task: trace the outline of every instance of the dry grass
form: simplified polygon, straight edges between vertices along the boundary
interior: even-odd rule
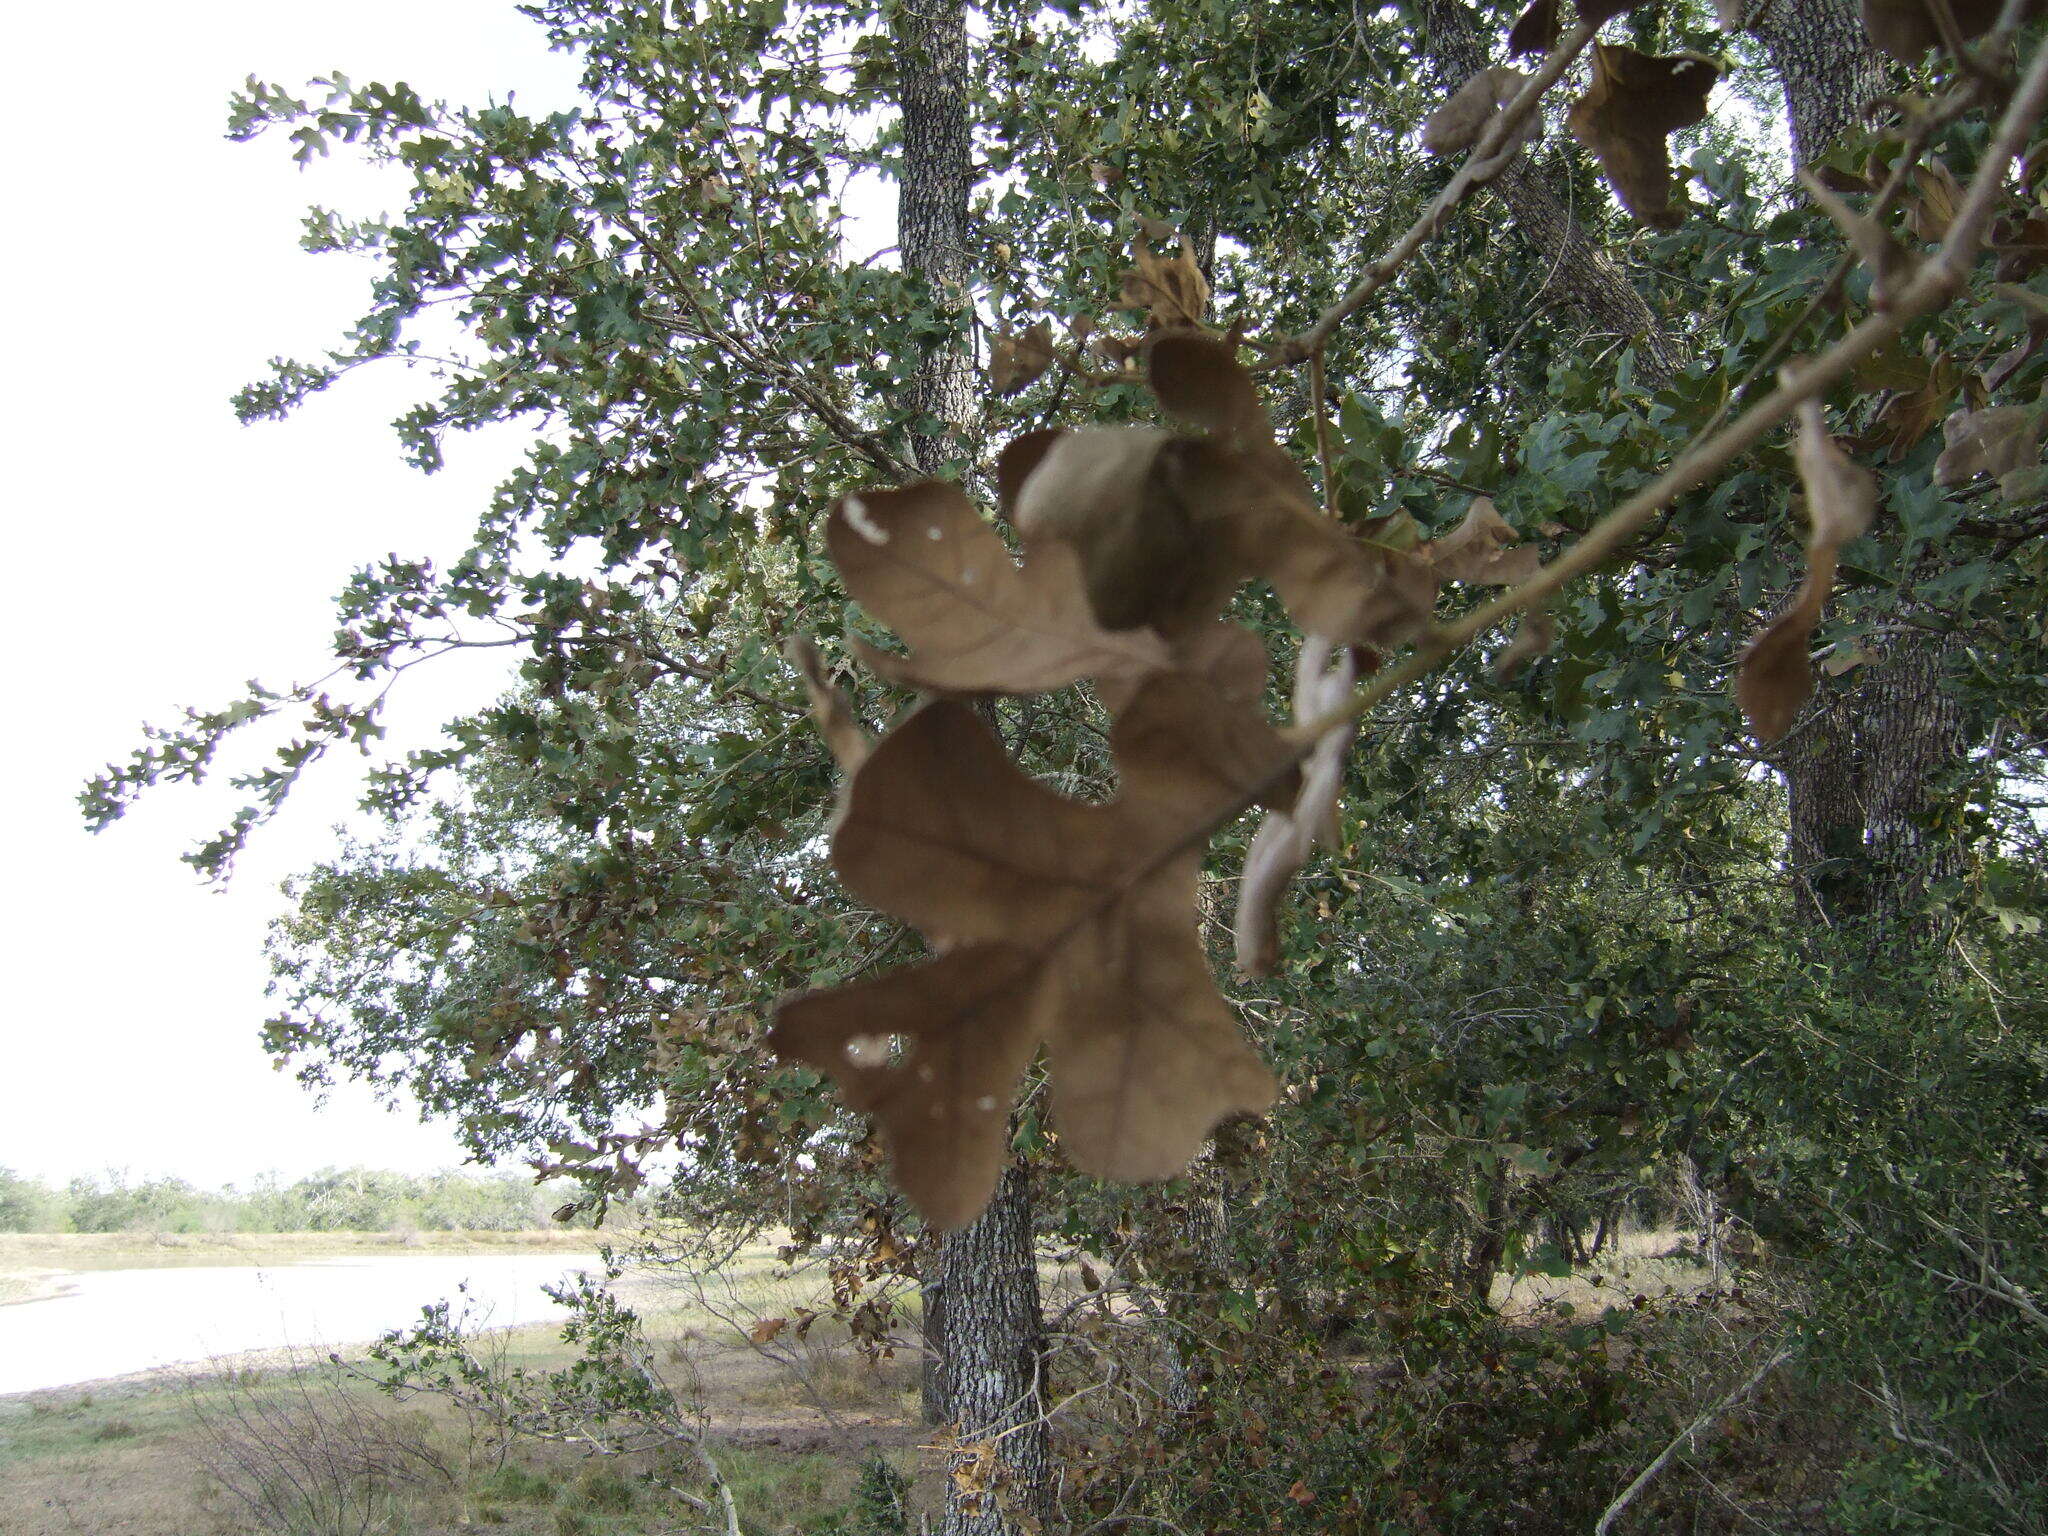
[[[1629,1307],[1639,1295],[1652,1302],[1695,1295],[1709,1287],[1713,1279],[1692,1235],[1669,1227],[1643,1231],[1626,1231],[1591,1264],[1569,1276],[1557,1277],[1532,1274],[1497,1280],[1490,1300],[1504,1316],[1521,1317],[1569,1306],[1572,1315],[1599,1314],[1618,1307]]]
[[[833,1529],[849,1498],[863,1457],[878,1450],[910,1473],[918,1467],[917,1356],[912,1350],[873,1364],[856,1351],[843,1326],[821,1318],[799,1340],[792,1324],[774,1350],[757,1349],[745,1337],[756,1321],[824,1307],[822,1274],[789,1276],[767,1242],[748,1249],[703,1287],[646,1275],[628,1276],[619,1289],[640,1314],[661,1371],[679,1395],[705,1404],[714,1452],[735,1490],[748,1536],[798,1536]],[[202,1470],[207,1445],[202,1412],[224,1398],[220,1382],[197,1388],[164,1375],[0,1401],[0,1535],[240,1536],[247,1521]],[[647,1456],[603,1462],[632,1490],[626,1508],[605,1508],[583,1484],[594,1462],[559,1448],[523,1447],[510,1468],[472,1467],[464,1490],[400,1489],[392,1500],[391,1529],[417,1536],[494,1525],[511,1536],[585,1531],[600,1536],[681,1529],[660,1484],[695,1476],[686,1466],[664,1468]],[[137,1251],[157,1263],[267,1263],[314,1256],[288,1238],[210,1240],[158,1247],[145,1238],[117,1237],[0,1243],[0,1266],[55,1253],[73,1268],[120,1267]],[[505,1334],[506,1365],[543,1371],[568,1364],[573,1353],[545,1323]],[[248,1357],[227,1364],[239,1372],[246,1405],[287,1405],[301,1395],[270,1358]],[[458,1459],[463,1431],[458,1416],[416,1399],[445,1454]],[[397,1242],[344,1235],[327,1253],[390,1250]],[[589,1248],[591,1233],[544,1234],[552,1246]],[[926,1469],[923,1504],[936,1499],[936,1469]],[[455,1244],[426,1237],[436,1252],[462,1251]]]
[[[202,1418],[236,1399],[259,1418],[302,1410],[307,1387],[284,1372],[248,1372],[196,1382],[138,1382],[92,1393],[54,1392],[0,1401],[0,1536],[244,1536],[246,1515],[203,1470],[211,1440]],[[696,1384],[710,1413],[713,1451],[734,1489],[748,1536],[798,1536],[831,1529],[850,1496],[862,1457],[879,1449],[907,1472],[917,1470],[914,1364],[899,1360],[871,1368],[847,1350],[820,1349],[815,1382],[832,1411],[824,1413],[785,1368],[743,1345],[716,1342],[699,1330],[680,1337],[657,1326],[649,1331],[673,1386]],[[679,1529],[678,1512],[660,1491],[664,1481],[690,1485],[692,1468],[651,1455],[594,1460],[562,1447],[522,1446],[508,1467],[472,1466],[460,1490],[423,1486],[395,1489],[388,1512],[392,1532],[432,1536],[494,1525],[508,1536],[553,1536],[566,1529],[615,1536]],[[463,1459],[465,1431],[458,1415],[424,1399],[406,1404],[408,1418],[451,1466]],[[571,1354],[550,1329],[536,1326],[509,1335],[507,1364],[542,1369],[566,1363]],[[360,1384],[345,1388],[377,1408],[386,1401]],[[935,1498],[934,1473],[926,1472],[925,1504]]]

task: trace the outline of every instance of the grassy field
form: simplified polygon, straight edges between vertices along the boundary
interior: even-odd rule
[[[560,1536],[638,1536],[681,1529],[687,1500],[710,1491],[693,1460],[676,1452],[598,1458],[578,1449],[527,1442],[502,1461],[482,1448],[465,1416],[422,1396],[399,1403],[317,1361],[291,1365],[273,1356],[226,1360],[189,1372],[158,1372],[106,1384],[0,1399],[0,1536],[99,1536],[218,1536],[264,1529],[216,1470],[225,1433],[246,1443],[253,1424],[296,1486],[319,1487],[332,1443],[362,1441],[406,1447],[385,1487],[371,1496],[355,1478],[350,1506],[308,1526],[432,1536],[487,1527]],[[747,1338],[758,1321],[821,1303],[819,1276],[786,1274],[761,1244],[695,1284],[631,1276],[620,1287],[641,1315],[659,1372],[682,1400],[699,1404],[709,1424],[708,1441],[750,1536],[818,1536],[847,1530],[863,1463],[878,1455],[921,1486],[911,1497],[926,1509],[937,1499],[936,1468],[919,1469],[915,1354],[870,1363],[828,1322],[757,1348]],[[155,1243],[146,1238],[17,1238],[0,1247],[0,1269],[21,1273],[181,1264],[268,1263],[362,1252],[502,1252],[526,1247],[589,1251],[591,1232],[424,1236],[418,1246],[347,1234]],[[540,1370],[568,1364],[572,1355],[550,1325],[505,1332],[503,1366]]]
[[[459,1254],[527,1251],[593,1251],[605,1235],[581,1228],[550,1228],[541,1230],[501,1232],[318,1232],[239,1234],[55,1233],[0,1233],[0,1274],[209,1265],[258,1265],[368,1253],[383,1254],[407,1252]]]
[[[677,1530],[688,1509],[681,1494],[701,1497],[711,1492],[695,1461],[679,1453],[646,1452],[602,1459],[562,1446],[526,1443],[501,1460],[478,1441],[460,1414],[422,1398],[400,1403],[328,1369],[254,1371],[225,1365],[181,1379],[165,1378],[97,1393],[48,1393],[0,1402],[0,1534],[18,1536],[119,1532],[134,1536],[209,1536],[263,1529],[234,1491],[249,1479],[221,1475],[223,1438],[254,1422],[269,1445],[264,1457],[302,1488],[330,1487],[325,1526],[430,1536],[493,1525],[506,1532],[582,1536],[636,1536]],[[739,1344],[677,1335],[664,1343],[662,1371],[678,1387],[694,1383],[718,1404],[708,1441],[750,1536],[816,1536],[845,1529],[864,1459],[879,1455],[913,1480],[918,1474],[918,1432],[908,1412],[914,1386],[909,1367],[875,1369],[849,1359],[816,1382],[837,1424],[824,1419],[778,1365]],[[567,1354],[546,1329],[513,1334],[506,1362],[531,1368],[564,1363]],[[388,1453],[392,1475],[376,1488],[359,1476],[344,1484],[322,1478],[338,1447],[368,1465]],[[937,1493],[929,1485],[913,1498],[929,1507]]]
[[[273,1357],[0,1400],[0,1536],[220,1536],[263,1529],[216,1471],[223,1425],[266,1424],[273,1457],[321,1460],[337,1419],[371,1426],[371,1442],[407,1446],[400,1468],[375,1499],[311,1529],[432,1536],[496,1527],[513,1536],[649,1536],[697,1527],[685,1500],[710,1492],[694,1463],[675,1452],[600,1458],[564,1446],[524,1443],[503,1460],[483,1452],[463,1415],[422,1397],[400,1403],[319,1365],[294,1373]],[[776,1329],[766,1346],[750,1342],[764,1321],[824,1306],[821,1276],[785,1272],[766,1243],[744,1250],[713,1275],[629,1275],[619,1289],[641,1316],[658,1372],[682,1400],[700,1406],[713,1454],[732,1489],[747,1536],[843,1536],[865,1529],[854,1515],[863,1465],[878,1456],[909,1480],[910,1531],[941,1498],[941,1467],[916,1419],[918,1356],[910,1347],[879,1363],[864,1358],[835,1324]],[[1597,1265],[1569,1278],[1526,1277],[1495,1292],[1500,1310],[1539,1323],[1565,1301],[1580,1313],[1699,1290],[1708,1274],[1677,1233],[1632,1233]],[[0,1267],[122,1268],[131,1255],[146,1263],[255,1263],[406,1247],[394,1240],[343,1235],[330,1239],[257,1238],[165,1245],[129,1238],[0,1240]],[[499,1252],[522,1246],[589,1249],[590,1232],[464,1238],[433,1234],[418,1244],[425,1250]],[[571,1354],[545,1324],[503,1334],[505,1366],[544,1369],[568,1364]],[[1049,1304],[1079,1286],[1075,1275],[1047,1266]]]

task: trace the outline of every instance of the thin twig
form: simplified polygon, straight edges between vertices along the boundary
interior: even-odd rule
[[[1592,41],[1598,26],[1581,22],[1574,25],[1512,100],[1494,115],[1458,171],[1386,253],[1371,264],[1343,297],[1325,311],[1306,332],[1268,344],[1269,356],[1259,367],[1263,370],[1295,365],[1316,356],[1347,318],[1358,310],[1432,240],[1452,212],[1501,168],[1500,153],[1547,92]]]
[[[1333,472],[1330,424],[1328,418],[1324,352],[1319,348],[1309,357],[1309,387],[1325,513],[1333,518],[1338,516],[1336,485]]]
[[[1614,1522],[1643,1488],[1647,1486],[1672,1458],[1700,1432],[1749,1395],[1766,1376],[1789,1357],[1790,1350],[1781,1348],[1764,1362],[1742,1383],[1702,1413],[1663,1450],[1623,1491],[1607,1508],[1594,1527],[1593,1536],[1607,1536]]]

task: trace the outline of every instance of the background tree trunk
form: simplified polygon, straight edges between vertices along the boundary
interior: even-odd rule
[[[1013,1162],[986,1211],[968,1227],[930,1239],[922,1276],[928,1356],[923,1407],[928,1422],[955,1422],[962,1444],[993,1443],[987,1457],[966,1456],[948,1487],[943,1536],[1000,1536],[1008,1508],[1037,1514],[1047,1504],[1049,1449],[1040,1386],[1043,1329],[1028,1174]],[[968,108],[968,43],[964,0],[907,0],[894,13],[901,96],[903,157],[899,196],[898,245],[905,270],[923,276],[942,301],[959,306],[961,329],[952,340],[931,346],[919,368],[916,404],[932,426],[913,435],[912,456],[922,473],[941,475],[967,456],[979,400],[967,325],[971,191],[974,181]]]
[[[1042,1365],[1044,1342],[1029,1173],[1021,1161],[1012,1161],[983,1215],[944,1239],[947,1389],[959,1450],[948,1487],[941,1536],[1003,1536],[1014,1528],[1011,1513],[1044,1519],[1051,1482],[1049,1429],[1043,1416]]]
[[[1639,373],[1653,381],[1668,379],[1684,361],[1684,349],[1603,250],[1574,218],[1527,153],[1491,182],[1491,191],[1506,209],[1518,233],[1534,248],[1548,269],[1540,304],[1559,302],[1577,316],[1587,335],[1631,339],[1637,342]],[[1491,62],[1491,30],[1484,30],[1465,0],[1424,0],[1427,54],[1439,87],[1448,95]]]
[[[1799,884],[1798,909],[1807,922],[1838,927],[1866,922],[1881,933],[1916,932],[1931,887],[1962,872],[1963,848],[1956,832],[1935,830],[1944,782],[1968,754],[1960,712],[1942,687],[1953,645],[1933,632],[1906,626],[1885,641],[1875,658],[1838,680],[1818,678],[1815,700],[1777,766],[1787,782],[1789,863]],[[1865,40],[1854,0],[1761,0],[1748,19],[1780,75],[1792,131],[1794,164],[1806,163],[1862,119],[1867,103],[1884,89],[1884,68]]]
[[[966,331],[970,241],[969,200],[974,180],[967,94],[968,54],[965,5],[958,0],[908,0],[894,11],[901,100],[902,157],[897,232],[903,270],[923,276],[940,298],[959,307],[962,331],[952,340],[931,345],[920,365],[915,406],[935,427],[912,435],[912,456],[921,472],[935,476],[965,453],[967,432],[977,416],[974,362]]]
[[[895,37],[900,65],[902,157],[897,228],[899,254],[905,271],[921,275],[938,291],[964,294],[970,194],[973,174],[966,94],[967,47],[964,4],[940,0],[931,11],[902,6],[895,12]],[[922,1248],[920,1270],[926,1360],[922,1378],[922,1411],[927,1424],[950,1421],[946,1370],[945,1234],[934,1234]],[[974,413],[972,359],[957,341],[931,345],[921,363],[914,400],[917,411],[943,424],[964,429]],[[958,451],[954,433],[916,432],[911,439],[912,460],[923,474],[937,475]]]
[[[1791,131],[1793,165],[1806,165],[1826,150],[1844,131],[1861,121],[1867,104],[1886,89],[1883,65],[1867,43],[1855,0],[1749,0],[1743,24],[1762,42],[1785,92]]]

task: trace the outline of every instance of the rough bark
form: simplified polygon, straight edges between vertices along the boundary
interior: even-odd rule
[[[902,155],[897,226],[898,251],[905,271],[922,276],[938,294],[965,295],[970,199],[973,174],[966,88],[967,48],[964,5],[954,0],[929,0],[929,10],[903,5],[894,13],[900,85]],[[913,403],[919,414],[956,429],[965,428],[974,415],[972,360],[962,343],[932,345],[919,365]],[[944,1237],[927,1243],[921,1273],[926,1361],[922,1384],[923,1412],[928,1424],[949,1421],[945,1359]],[[958,452],[957,432],[916,432],[911,439],[911,459],[923,474],[938,475]]]
[[[1875,939],[1925,935],[1926,897],[1935,885],[1960,873],[1964,850],[1956,831],[1940,829],[1939,802],[1968,751],[1960,713],[1942,684],[1952,650],[1936,631],[1905,627],[1870,662],[1838,680],[1820,679],[1814,703],[1776,764],[1786,780],[1789,812],[1787,860],[1796,880],[1799,915],[1809,923],[1835,927],[1868,926]],[[1884,89],[1883,67],[1865,39],[1854,0],[1758,0],[1745,22],[1763,42],[1782,81],[1797,164],[1810,160],[1861,119],[1868,102]]]
[[[917,410],[933,422],[936,429],[913,434],[912,457],[923,474],[936,475],[965,454],[965,432],[977,414],[974,363],[965,328],[970,245],[969,200],[974,178],[967,92],[968,49],[965,6],[957,0],[910,0],[894,10],[901,97],[902,158],[897,228],[900,257],[905,271],[921,275],[943,303],[959,307],[963,328],[951,342],[932,345],[920,365],[914,399]]]
[[[948,1484],[941,1536],[1003,1536],[1020,1528],[1013,1516],[1046,1517],[1051,1476],[1049,1436],[1042,1391],[1043,1331],[1029,1174],[1021,1162],[1012,1162],[982,1216],[944,1239],[947,1389],[956,1435],[955,1465]]]
[[[1525,156],[1490,183],[1490,192],[1506,209],[1517,231],[1528,241],[1546,267],[1546,279],[1537,304],[1559,303],[1573,314],[1586,336],[1632,339],[1637,343],[1638,374],[1653,382],[1670,377],[1684,361],[1684,348],[1651,310],[1635,288],[1579,224],[1546,176]],[[1482,28],[1466,0],[1424,0],[1427,55],[1438,85],[1447,95],[1491,62],[1492,34]]]
[[[954,1423],[962,1446],[989,1445],[985,1460],[969,1454],[949,1483],[941,1536],[997,1536],[1006,1529],[1006,1509],[1038,1513],[1049,1487],[1049,1451],[1040,1386],[1042,1324],[1028,1176],[1013,1164],[984,1214],[966,1228],[932,1238],[922,1281],[925,1288],[927,1349],[937,1365],[924,1373],[926,1419]],[[979,395],[966,326],[970,244],[970,195],[974,180],[968,101],[969,53],[964,0],[906,0],[893,13],[901,95],[902,156],[897,233],[903,269],[924,279],[942,304],[957,306],[962,323],[954,339],[931,346],[919,366],[914,403],[930,427],[913,435],[912,458],[924,474],[941,474],[967,456]]]
[[[1854,709],[1845,689],[1825,686],[1807,717],[1773,755],[1772,762],[1786,781],[1788,804],[1787,868],[1794,887],[1797,916],[1804,925],[1822,929],[1858,916],[1865,906],[1863,854],[1865,815],[1862,762],[1856,746]]]
[[[920,1409],[925,1424],[936,1426],[950,1421],[945,1349],[946,1301],[943,1271],[944,1257],[944,1237],[933,1233],[921,1248],[919,1259],[919,1283],[924,1354],[920,1378]]]
[[[1886,89],[1882,63],[1867,45],[1856,0],[1748,0],[1742,24],[1761,41],[1785,92],[1791,131],[1793,164],[1803,166],[1825,151],[1844,131],[1861,121],[1868,103]]]
[[[1963,872],[1963,845],[1955,827],[1942,825],[1942,812],[1953,791],[1953,771],[1968,754],[1960,711],[1942,682],[1953,647],[1946,639],[1914,632],[1893,650],[1865,682],[1864,778],[1871,919],[1885,933],[1926,932],[1927,902],[1935,887]]]

